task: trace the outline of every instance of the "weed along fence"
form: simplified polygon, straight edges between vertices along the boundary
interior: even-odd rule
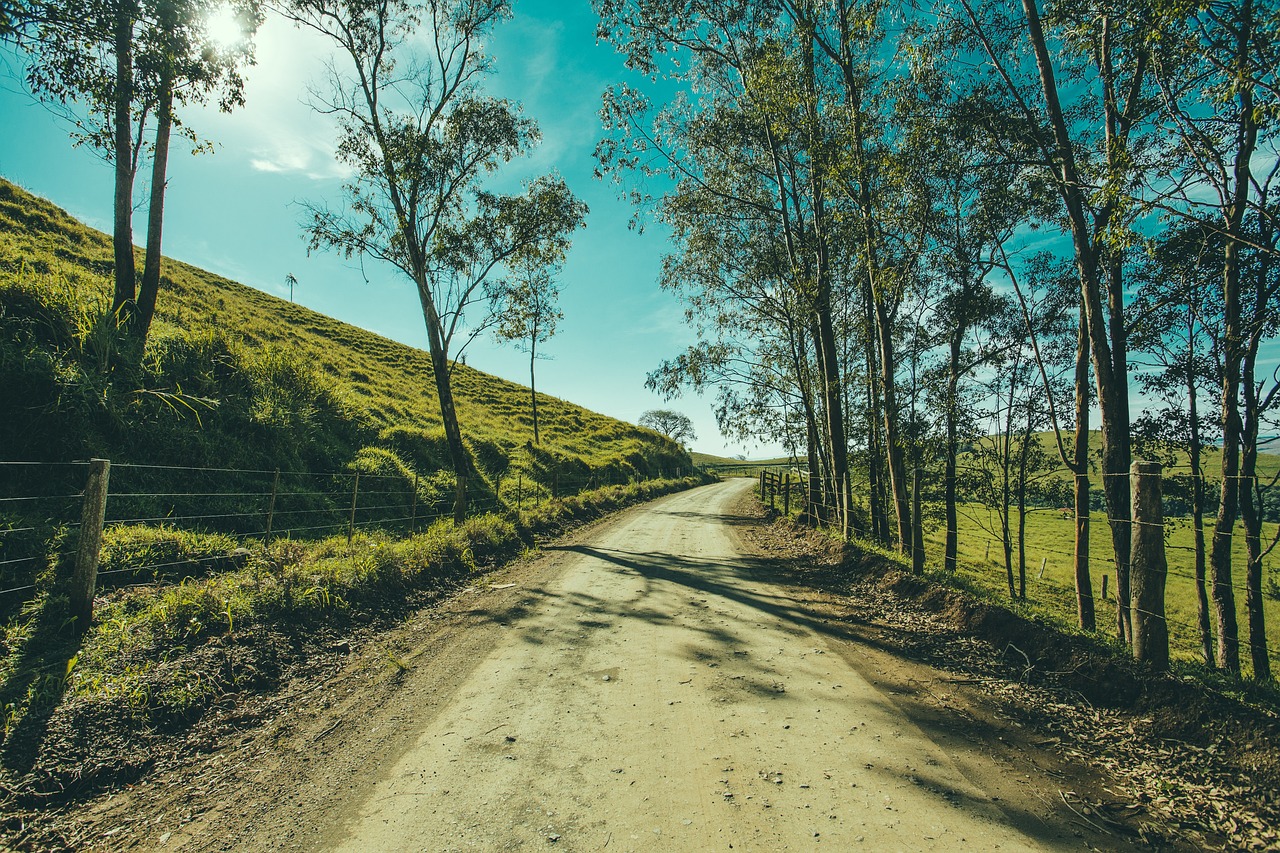
[[[1198,603],[1199,589],[1203,587],[1213,609],[1213,582],[1207,570],[1197,579],[1195,532],[1191,516],[1189,474],[1153,463],[1137,462],[1129,473],[1132,510],[1129,612],[1135,655],[1160,667],[1173,658],[1200,662],[1204,657]],[[997,597],[1022,598],[1036,611],[1070,625],[1078,621],[1074,545],[1076,526],[1075,511],[1047,492],[1027,499],[1021,543],[1016,495],[1007,506],[961,498],[958,504],[958,581]],[[1086,597],[1093,602],[1098,634],[1115,637],[1118,629],[1116,570],[1109,520],[1105,511],[1094,510],[1089,523],[1090,587]],[[808,506],[810,474],[801,467],[750,471],[757,480],[762,501],[782,513],[796,514],[809,510],[819,517],[833,517],[835,506]],[[920,510],[924,533],[907,556],[927,569],[941,570],[946,542],[941,478],[922,475]],[[1271,633],[1280,632],[1280,573],[1268,546],[1280,540],[1280,524],[1268,520],[1262,532],[1263,610]],[[1242,525],[1237,525],[1233,541],[1232,591],[1236,607],[1243,664],[1249,665],[1246,570],[1248,559]],[[869,512],[865,487],[853,489],[858,536],[868,538]],[[1213,533],[1212,507],[1207,508],[1203,529],[1205,562]],[[1280,653],[1277,642],[1262,641],[1273,658]],[[1099,475],[1095,475],[1093,496],[1100,501]],[[1210,501],[1216,501],[1217,483],[1208,488]],[[888,526],[892,535],[892,505],[887,505]],[[1216,637],[1216,618],[1210,613],[1211,629]]]
[[[315,472],[151,465],[94,460],[70,463],[0,462],[0,611],[9,611],[44,588],[64,590],[71,600],[71,612],[83,625],[90,621],[94,596],[99,587],[172,582],[240,567],[253,552],[281,539],[302,540],[345,539],[348,546],[359,532],[406,538],[454,515],[454,476],[438,471],[426,476],[408,471],[385,473],[366,470]],[[564,473],[515,470],[469,479],[468,517],[497,513],[518,522],[554,503],[561,507],[580,493],[641,481],[614,471]],[[657,471],[649,480],[680,479],[688,470]]]

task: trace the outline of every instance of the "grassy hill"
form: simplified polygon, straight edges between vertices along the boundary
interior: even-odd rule
[[[442,432],[428,354],[174,260],[167,261],[152,334],[139,367],[103,370],[118,345],[109,317],[111,249],[109,236],[81,225],[57,207],[0,180],[0,428],[0,459],[55,462],[99,456],[132,463],[315,472],[347,469],[360,456],[427,477],[443,466]],[[527,389],[459,364],[452,377],[462,428],[478,466],[493,488],[502,475],[525,473],[532,482],[558,480],[562,487],[647,478],[692,467],[686,452],[665,437],[545,395],[539,397],[541,445],[534,447]]]
[[[675,441],[555,398],[539,397],[541,444],[534,446],[527,389],[457,364],[453,377],[463,434],[482,482],[471,481],[472,511],[461,526],[451,520],[452,485],[428,354],[175,261],[167,261],[155,322],[144,352],[127,352],[109,315],[112,255],[108,236],[79,224],[55,206],[0,179],[0,809],[33,820],[50,807],[140,778],[192,726],[312,669],[338,638],[366,637],[484,569],[512,558],[534,543],[534,534],[697,483],[689,456]],[[68,594],[90,457],[111,459],[106,520],[92,625],[77,631]],[[40,849],[17,820],[0,827],[0,848]]]

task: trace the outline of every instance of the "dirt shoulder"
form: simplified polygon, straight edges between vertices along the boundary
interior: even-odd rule
[[[870,559],[851,563],[828,541],[769,520],[748,494],[720,515],[730,539],[749,556],[753,579],[785,592],[787,612],[820,633],[828,649],[869,681],[888,704],[927,736],[1008,824],[1059,848],[1265,849],[1276,844],[1275,729],[1269,718],[1220,698],[1188,701],[1174,685],[1131,687],[1142,675],[1115,663],[1108,677],[1128,699],[1126,707],[1105,706],[1066,677],[1061,662],[1039,651],[1072,645],[1066,638],[1011,647],[1005,636],[1013,624],[957,594],[899,575]],[[437,718],[503,642],[547,605],[573,554],[593,548],[639,509],[615,514],[549,544],[541,554],[475,578],[473,584],[409,614],[395,628],[334,639],[274,695],[237,699],[179,737],[168,737],[169,752],[140,772],[137,783],[79,805],[9,816],[9,843],[30,849],[298,849],[335,844],[335,816],[372,797],[374,779],[419,746],[424,723]],[[942,790],[932,766],[921,766],[903,777],[941,803],[964,800],[964,793]],[[530,738],[502,728],[481,735],[495,743],[488,758],[518,757]],[[574,631],[612,633],[618,627],[604,618],[574,622]],[[1196,730],[1186,709],[1223,716],[1222,725]],[[597,689],[602,677],[585,658],[579,667]],[[633,689],[625,673],[615,673],[603,683]],[[649,581],[680,581],[667,569],[654,569]],[[1098,680],[1098,670],[1079,665],[1074,677]],[[695,597],[681,603],[693,613],[706,606]],[[542,839],[573,847],[557,830]],[[590,787],[569,774],[562,785]],[[707,635],[724,630],[718,623],[700,628]],[[716,806],[733,802],[717,790]],[[727,665],[715,675],[733,679]],[[776,783],[763,776],[752,785]]]
[[[741,533],[758,552],[773,555],[791,582],[823,590],[852,630],[887,656],[887,672],[893,672],[893,661],[917,661],[937,668],[946,675],[927,684],[900,679],[889,688],[902,697],[904,711],[953,730],[958,737],[981,737],[1006,759],[1026,758],[1060,780],[1058,797],[1079,825],[1107,833],[1102,849],[1132,845],[1162,849],[1280,850],[1280,722],[1272,711],[1220,693],[1194,679],[1152,672],[1088,637],[1066,633],[944,585],[906,573],[877,555],[846,549],[781,519],[764,520]]]

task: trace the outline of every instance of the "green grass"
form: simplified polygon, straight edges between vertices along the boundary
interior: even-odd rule
[[[288,441],[274,442],[266,449],[292,464],[346,461],[363,443],[376,444],[379,431],[398,428],[430,433],[441,427],[429,354],[168,258],[143,373],[121,382],[92,375],[113,344],[103,315],[109,303],[111,248],[108,236],[80,224],[55,206],[0,180],[0,329],[10,341],[0,358],[0,391],[26,402],[3,430],[5,459],[75,457],[106,453],[138,462],[220,459],[226,467],[261,463],[265,454],[245,445],[272,432],[293,440],[300,431],[332,445],[308,457],[291,459]],[[645,477],[691,464],[685,451],[665,437],[550,396],[539,395],[542,453],[582,462],[592,470],[612,465]],[[466,438],[494,456],[515,456],[532,438],[527,389],[460,364],[452,371],[457,408]],[[139,429],[147,418],[164,422],[142,449],[117,433]],[[209,400],[186,405],[181,395]],[[248,425],[260,435],[235,433]]]
[[[1034,509],[1027,517],[1027,597],[1062,623],[1073,624],[1076,620],[1073,556],[1075,520],[1053,509]],[[1193,533],[1188,519],[1170,519],[1166,553],[1169,570],[1166,592],[1166,611],[1170,629],[1171,655],[1191,663],[1201,660],[1194,579]],[[999,520],[994,510],[977,503],[960,504],[958,554],[961,575],[977,585],[1007,599],[1007,585],[999,533]],[[1099,628],[1108,634],[1115,623],[1114,568],[1109,528],[1104,513],[1094,512],[1090,521],[1091,574]],[[1235,538],[1236,602],[1242,640],[1247,640],[1243,570],[1245,563],[1243,534]],[[925,542],[928,563],[940,565],[945,543],[945,528],[926,529]],[[1270,595],[1263,604],[1272,635],[1269,644],[1273,649],[1280,646],[1280,600]],[[1100,600],[1103,573],[1110,574],[1107,602]],[[1017,574],[1016,510],[1011,522],[1015,525],[1014,570]],[[1265,524],[1264,536],[1275,536],[1277,525]],[[1265,571],[1274,586],[1276,575],[1269,560]],[[1247,671],[1249,663],[1247,649],[1241,659]],[[1042,560],[1046,563],[1042,580],[1038,577]]]
[[[156,726],[187,725],[228,694],[273,689],[285,669],[334,632],[403,612],[422,593],[464,581],[475,570],[509,559],[529,546],[536,534],[696,483],[689,456],[675,441],[544,394],[539,401],[542,442],[534,447],[527,389],[459,364],[452,375],[464,439],[481,481],[470,484],[477,513],[460,526],[433,518],[449,513],[453,491],[428,354],[175,261],[166,262],[155,324],[144,353],[124,354],[108,309],[112,255],[109,237],[75,222],[64,211],[0,180],[0,461],[41,462],[40,467],[0,466],[0,569],[0,587],[34,584],[36,595],[0,625],[0,776],[69,786],[86,766],[108,766],[116,756],[71,755],[49,744],[49,731],[90,732],[106,719],[147,734]],[[103,585],[93,627],[82,638],[72,629],[66,593],[85,469],[67,463],[92,457],[112,459],[111,491],[100,576],[153,583],[138,589]],[[281,471],[274,540],[267,543],[260,533],[275,470]],[[287,511],[330,526],[301,539],[282,535]],[[356,471],[362,482],[354,535],[324,538],[347,524]],[[50,729],[57,714],[72,714],[71,723]],[[160,525],[131,523],[140,518],[170,519]],[[76,744],[93,752],[93,737]]]

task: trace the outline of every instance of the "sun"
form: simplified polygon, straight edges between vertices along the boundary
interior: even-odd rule
[[[223,50],[231,49],[243,42],[246,37],[245,29],[235,7],[228,3],[223,3],[212,11],[205,22],[205,31],[208,41],[216,47]]]

